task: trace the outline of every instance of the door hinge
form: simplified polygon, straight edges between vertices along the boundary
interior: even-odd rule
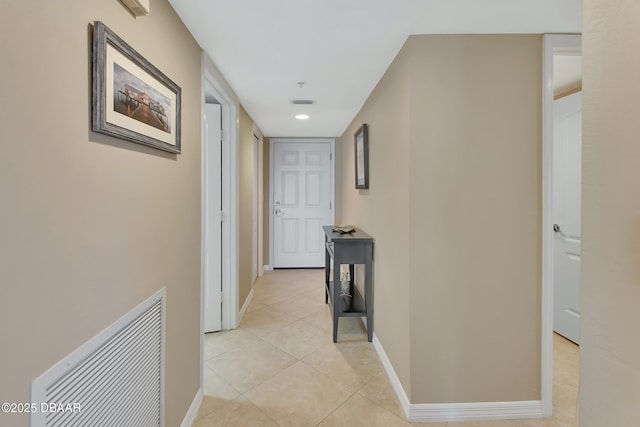
[[[224,212],[222,211],[220,211],[220,222],[224,222]]]
[[[222,144],[223,139],[224,131],[221,127],[220,132],[220,141]]]
[[[334,153],[330,153],[330,160],[332,160],[333,154]]]

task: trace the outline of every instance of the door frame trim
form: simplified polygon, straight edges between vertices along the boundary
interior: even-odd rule
[[[216,171],[222,164],[221,152],[218,153],[220,165],[216,169],[209,156],[209,152],[220,150],[221,146],[216,144],[212,141],[208,141],[207,127],[209,119],[207,105],[218,105],[220,132],[222,128],[222,106],[216,98],[217,103],[207,103],[206,96],[212,93],[213,89],[209,83],[205,80],[205,101],[203,105],[204,129],[204,135],[201,150],[201,190],[202,194],[201,213],[202,234],[201,245],[201,274],[203,307],[202,314],[205,333],[218,330],[218,329],[209,330],[206,324],[207,319],[206,312],[208,304],[207,294],[212,295],[207,292],[208,287],[216,287],[222,284],[221,276],[223,263],[221,223],[211,206],[213,199],[210,199],[210,190],[213,186],[209,182],[212,176],[216,176],[219,182],[220,198],[220,210],[222,210],[221,196],[222,182],[222,170]],[[217,245],[218,240],[213,240],[208,232],[215,227],[220,227],[220,247],[213,249],[214,244],[206,244],[211,241]],[[209,264],[218,263],[218,258],[207,255],[219,252],[219,265],[214,265],[211,269]],[[212,272],[220,271],[220,276],[218,280],[212,279]],[[219,323],[220,329],[222,329],[222,313],[220,308],[220,318],[216,319]],[[219,298],[222,305],[222,292],[214,297]],[[217,300],[212,303],[218,304]]]
[[[545,34],[543,38],[543,84],[542,121],[543,131],[542,154],[542,276],[541,303],[542,307],[541,344],[541,392],[543,416],[548,417],[552,415],[553,369],[553,236],[553,193],[552,188],[553,178],[552,174],[553,148],[553,58],[555,54],[565,54],[576,55],[582,53],[581,35]]]
[[[239,125],[238,119],[239,105],[239,100],[224,78],[207,55],[203,51],[202,56],[202,92],[204,98],[205,80],[213,89],[214,95],[222,107],[222,158],[223,164],[228,167],[222,169],[222,246],[222,329],[233,329],[237,327],[239,320],[238,259],[239,255],[238,248],[238,176],[239,172],[238,161],[238,147]]]
[[[261,131],[254,123],[253,128],[253,134],[257,139],[257,156],[255,159],[255,172],[257,175],[257,186],[254,190],[257,194],[257,206],[255,207],[257,215],[256,221],[257,221],[257,277],[261,277],[264,273],[263,249],[264,233],[263,225],[264,211],[264,193],[263,189],[264,185],[263,171],[264,163],[264,137]]]
[[[273,183],[275,182],[274,171],[274,153],[276,144],[297,143],[329,143],[331,156],[330,163],[330,204],[331,202],[330,214],[331,222],[335,224],[335,213],[336,209],[335,202],[335,164],[336,160],[335,147],[336,138],[271,138],[269,146],[269,238],[269,269],[274,269],[274,250],[275,246],[274,237],[274,205],[273,196],[274,198]]]
[[[201,55],[201,109],[200,113],[201,129],[201,153],[206,140],[204,113],[205,97],[209,86],[221,106],[222,140],[222,161],[227,167],[222,169],[222,208],[223,212],[222,235],[222,313],[221,325],[222,329],[233,329],[237,327],[239,322],[238,294],[239,290],[238,281],[238,200],[237,196],[238,170],[238,146],[239,124],[238,118],[239,100],[222,75],[204,51]],[[205,285],[204,268],[205,240],[201,234],[201,279],[200,302],[200,389],[195,399],[201,401],[201,392],[204,388],[204,297]],[[201,180],[205,178],[205,164],[201,154]],[[202,222],[206,213],[204,204],[201,208]],[[201,194],[204,188],[201,181]]]

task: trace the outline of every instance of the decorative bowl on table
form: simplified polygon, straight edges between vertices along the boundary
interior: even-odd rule
[[[341,234],[351,233],[355,231],[355,227],[352,225],[339,224],[333,227],[333,231],[343,233]]]

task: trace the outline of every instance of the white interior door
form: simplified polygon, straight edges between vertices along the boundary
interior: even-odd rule
[[[221,126],[221,106],[217,104],[205,104],[205,133],[206,139],[203,153],[205,160],[203,189],[204,193],[204,265],[204,332],[217,331],[221,329],[222,309],[222,294],[221,289],[222,279],[222,224],[221,220],[222,202]]]
[[[553,110],[554,114],[553,121],[553,196],[554,250],[553,282],[554,296],[554,331],[579,344],[580,307],[579,303],[580,273],[580,253],[581,237],[580,233],[581,187],[582,119],[582,93],[579,92],[554,101]]]
[[[273,161],[273,238],[274,242],[273,267],[278,268],[324,267],[324,240],[322,226],[332,224],[332,179],[331,172],[332,148],[330,142],[274,142]]]

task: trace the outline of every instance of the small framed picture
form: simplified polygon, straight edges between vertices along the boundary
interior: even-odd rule
[[[355,140],[355,184],[356,189],[369,189],[369,158],[368,124],[363,124],[355,134],[354,138]]]
[[[100,21],[95,21],[94,25],[93,42],[93,131],[106,134],[174,153],[181,153],[180,129],[181,107],[181,88],[131,47]]]

